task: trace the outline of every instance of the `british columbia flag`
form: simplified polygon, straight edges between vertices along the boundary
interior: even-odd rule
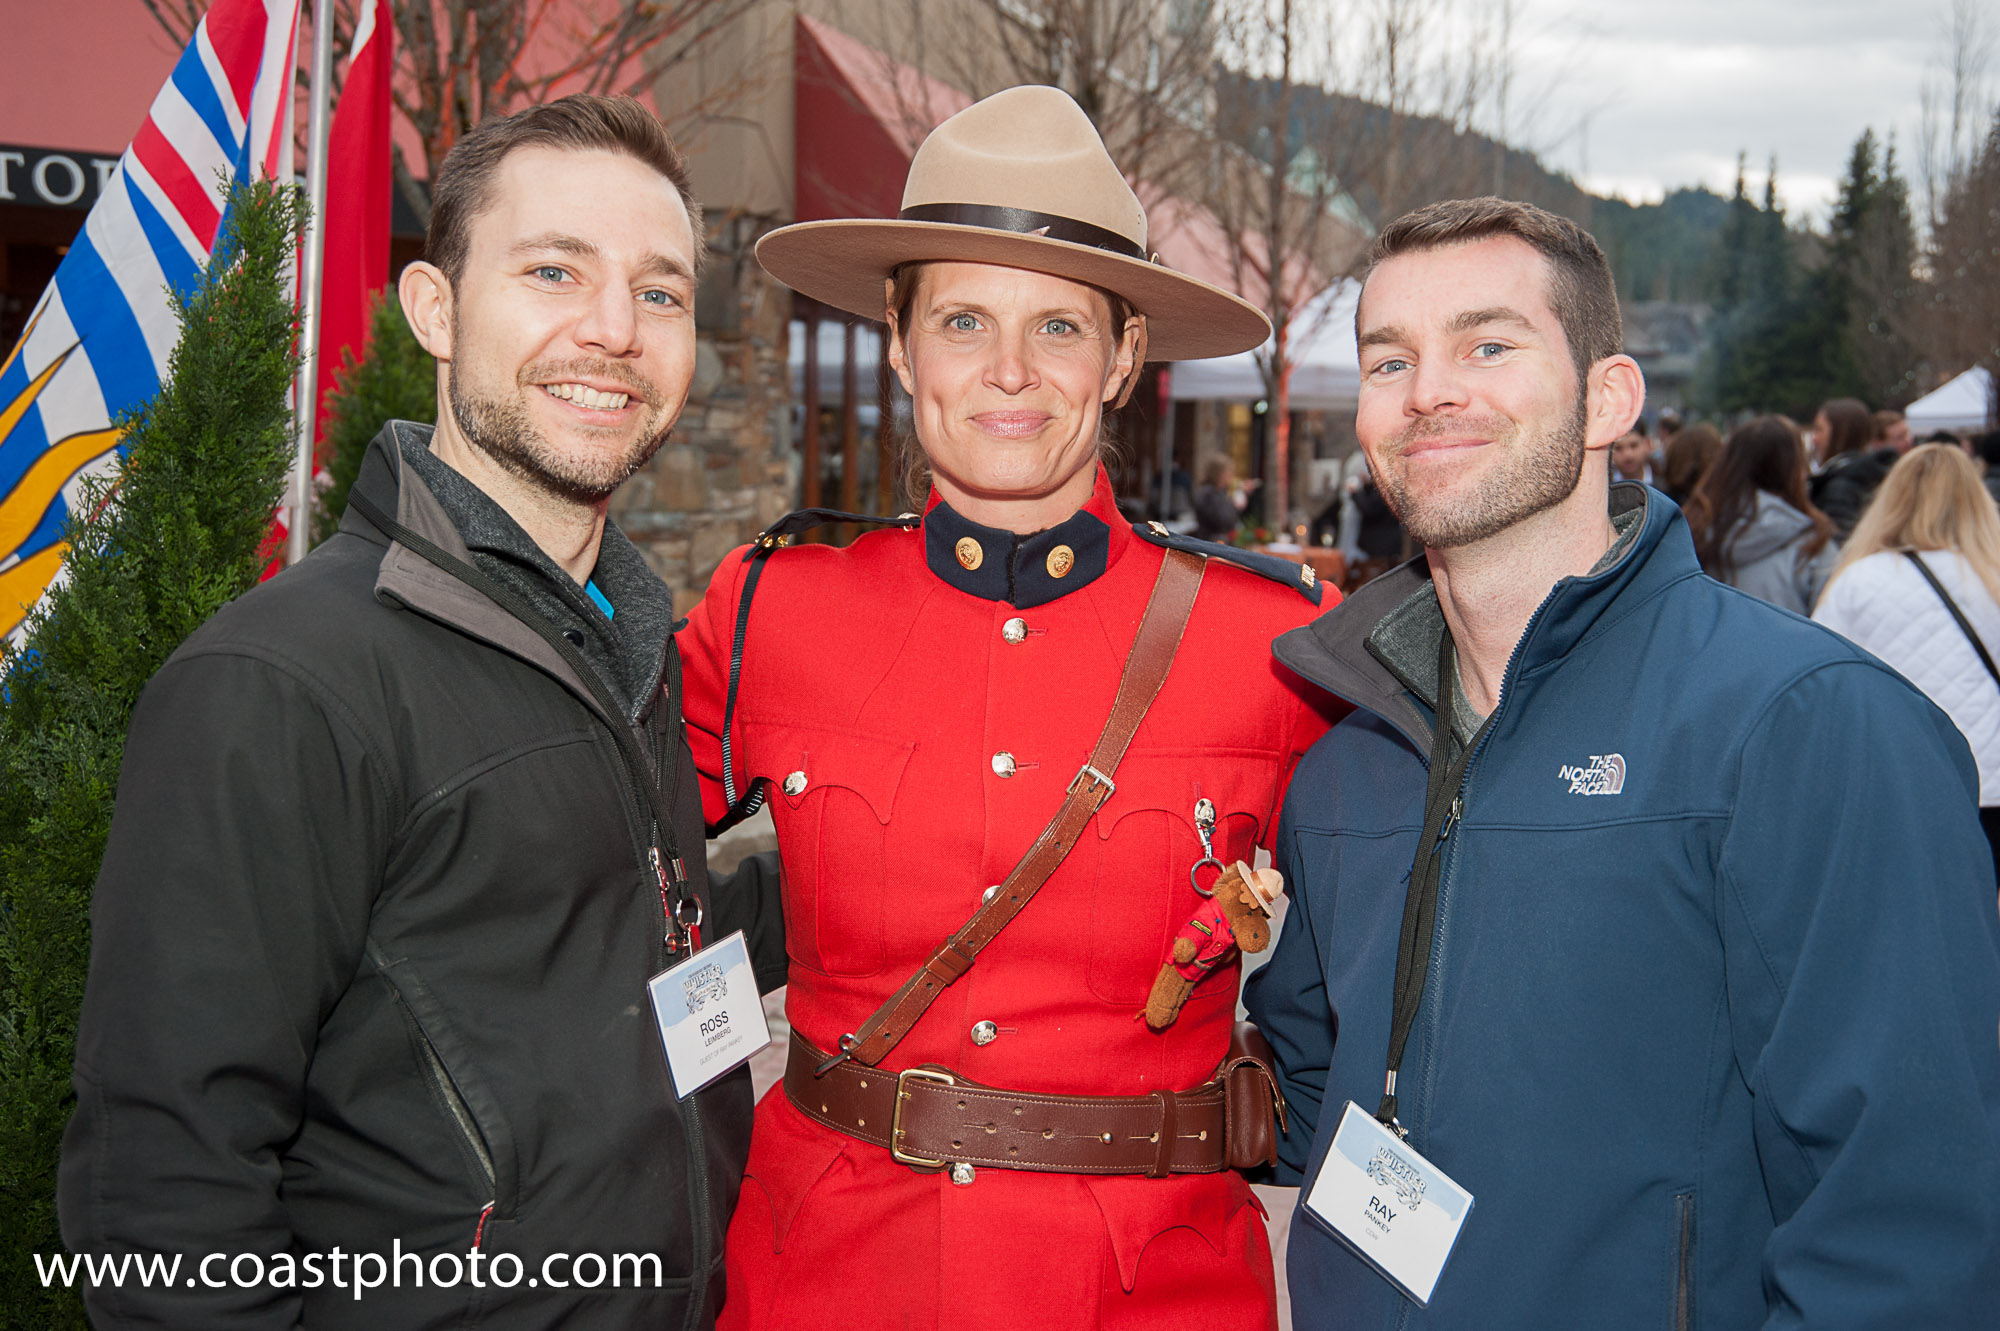
[[[257,176],[292,177],[293,75],[299,0],[217,0],[202,21],[44,292],[19,342],[0,364],[0,636],[14,639],[32,606],[61,574],[66,518],[82,498],[83,478],[115,469],[120,451],[119,415],[155,396],[180,330],[167,294],[194,285],[222,227],[228,182]]]

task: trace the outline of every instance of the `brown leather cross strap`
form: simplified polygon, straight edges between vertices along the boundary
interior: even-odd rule
[[[840,1050],[821,1067],[822,1072],[846,1058],[873,1067],[904,1037],[943,990],[965,973],[979,954],[1037,893],[1077,842],[1090,819],[1115,790],[1114,777],[1130,741],[1165,681],[1189,619],[1206,567],[1203,557],[1169,548],[1159,573],[1103,730],[1086,763],[1077,772],[1056,815],[990,898],[956,931],[939,946],[919,970],[854,1033],[841,1037]]]
[[[825,1055],[794,1033],[783,1083],[787,1097],[808,1117],[833,1130],[888,1149],[897,1161],[923,1172],[958,1164],[1089,1175],[1218,1173],[1229,1166],[1226,1086],[1219,1079],[1180,1093],[1165,1090],[1139,1096],[1084,1096],[1010,1090],[976,1083],[935,1064],[891,1072],[853,1063],[838,1063],[823,1075],[814,1071]],[[1269,1120],[1269,1102],[1255,1107]]]

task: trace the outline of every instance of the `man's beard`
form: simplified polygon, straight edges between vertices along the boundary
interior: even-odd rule
[[[1585,403],[1580,393],[1573,408],[1548,432],[1524,437],[1520,425],[1504,417],[1429,417],[1412,424],[1393,441],[1387,456],[1400,461],[1411,444],[1423,439],[1467,433],[1487,434],[1503,452],[1501,465],[1472,496],[1414,496],[1405,474],[1390,464],[1376,480],[1383,497],[1414,540],[1433,550],[1476,544],[1564,501],[1574,492],[1583,472],[1587,426]]]
[[[477,396],[461,387],[455,362],[447,366],[447,397],[461,434],[510,474],[569,504],[586,505],[601,503],[650,460],[671,433],[671,419],[653,429],[663,416],[656,390],[613,363],[591,361],[528,365],[516,379],[520,392],[541,392],[540,383],[583,379],[616,382],[653,413],[646,420],[647,428],[622,455],[566,454],[552,445],[531,421],[525,405],[518,397]]]

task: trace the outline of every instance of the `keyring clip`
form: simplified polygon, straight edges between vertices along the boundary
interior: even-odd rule
[[[1194,809],[1194,825],[1204,853],[1202,857],[1190,868],[1190,884],[1197,893],[1205,897],[1213,897],[1214,887],[1204,889],[1198,880],[1199,870],[1206,866],[1215,866],[1219,878],[1226,868],[1214,855],[1213,844],[1213,834],[1217,819],[1216,809],[1212,801],[1204,797],[1198,799]]]
[[[851,1050],[859,1044],[857,1036],[853,1033],[847,1033],[840,1036],[837,1042],[838,1051],[817,1065],[814,1072],[815,1077],[823,1076],[841,1063],[851,1058]]]

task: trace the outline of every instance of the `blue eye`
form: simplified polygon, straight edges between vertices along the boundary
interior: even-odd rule
[[[564,269],[553,265],[542,265],[534,269],[534,275],[539,278],[552,284],[557,284],[567,279],[568,275]]]
[[[661,306],[666,306],[678,303],[673,294],[662,290],[648,290],[640,293],[640,299],[644,302]]]
[[[1060,335],[1076,331],[1076,325],[1067,319],[1059,318],[1052,318],[1044,326],[1044,331]]]
[[[1398,372],[1408,367],[1408,362],[1400,358],[1390,358],[1376,364],[1371,373],[1382,374]]]
[[[977,318],[969,313],[961,312],[950,317],[946,322],[946,327],[954,331],[967,332],[976,331],[978,326]]]
[[[1475,349],[1476,354],[1489,358],[1505,353],[1509,349],[1507,344],[1489,341],[1479,344]]]

